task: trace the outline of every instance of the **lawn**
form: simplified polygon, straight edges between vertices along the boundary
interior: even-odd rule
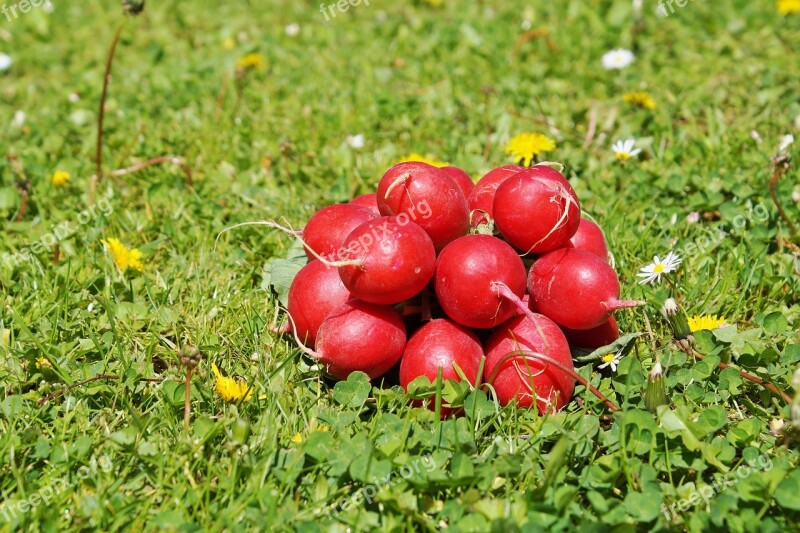
[[[369,531],[664,530],[790,531],[800,525],[800,374],[800,276],[800,180],[791,159],[800,131],[800,1],[666,2],[661,14],[655,2],[559,0],[551,2],[366,0],[341,11],[337,4],[278,0],[148,2],[143,14],[127,17],[117,1],[88,0],[22,7],[8,0],[0,22],[0,530],[231,530]],[[298,263],[296,239],[268,226],[237,224],[273,220],[299,229],[321,207],[373,191],[386,169],[414,154],[461,167],[476,180],[493,168],[513,162],[505,150],[510,139],[524,132],[544,134],[555,146],[539,159],[561,162],[584,208],[605,230],[625,298],[647,301],[647,306],[616,313],[622,334],[642,333],[617,357],[576,361],[576,371],[620,408],[614,412],[581,384],[563,411],[548,414],[499,404],[485,391],[439,384],[437,397],[465,407],[463,416],[444,418],[410,403],[394,372],[371,382],[361,373],[337,383],[274,326],[285,321],[286,272]],[[695,331],[696,351],[682,350],[660,309],[670,297],[690,316],[723,316],[727,326]],[[105,104],[101,180],[95,166],[98,111],[109,47],[123,23]],[[673,250],[683,261],[659,281],[641,284],[640,269]],[[650,409],[645,397],[656,362],[663,365],[666,405]],[[630,49],[633,61],[609,69],[604,53]],[[628,138],[639,152],[627,159],[611,147]],[[742,371],[768,382],[787,397],[742,377]],[[136,164],[164,155],[164,160],[135,172]]]

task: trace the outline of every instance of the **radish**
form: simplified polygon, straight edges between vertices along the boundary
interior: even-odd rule
[[[333,310],[348,301],[352,297],[341,280],[337,269],[327,266],[318,260],[313,260],[302,268],[297,274],[291,284],[288,295],[288,311],[292,318],[294,330],[299,338],[305,345],[313,348],[316,342],[317,333],[322,323]]]
[[[586,330],[600,326],[610,318],[614,310],[644,305],[642,301],[619,300],[620,284],[615,272],[607,263],[595,255],[572,248],[564,248],[546,254],[536,260],[530,270],[528,278],[528,287],[531,308],[548,317],[560,325],[571,329]]]
[[[406,162],[394,166],[382,177],[377,190],[377,201],[380,212],[384,215],[394,215],[406,217],[418,225],[428,233],[437,252],[453,240],[466,234],[469,230],[469,210],[465,196],[457,184],[445,171],[422,162]]]
[[[381,216],[379,210],[377,206],[377,197],[376,193],[368,193],[356,197],[352,199],[349,203],[351,205],[357,205],[368,208],[374,213],[375,217]]]
[[[420,293],[433,277],[436,263],[436,252],[430,238],[424,230],[401,216],[395,217],[383,217],[365,222],[350,233],[339,253],[339,274],[345,286],[353,296],[367,302],[379,304],[397,304]]]
[[[541,163],[522,170],[522,175],[534,178],[543,178],[558,181],[571,195],[577,202],[578,198],[573,188],[564,175],[547,164]],[[561,166],[559,163],[551,163]]]
[[[574,392],[575,380],[570,373],[574,371],[569,345],[563,333],[553,321],[540,314],[530,316],[518,316],[497,328],[485,342],[486,360],[484,372],[487,382],[493,386],[501,406],[515,401],[518,406],[527,407],[532,406],[534,397],[540,414],[553,410],[557,411],[564,407]],[[544,356],[567,368],[568,372],[540,359],[523,356],[526,352]]]
[[[615,319],[612,315],[608,320],[599,326],[588,330],[577,330],[561,327],[571,347],[595,350],[604,346],[611,344],[619,338],[619,329]]]
[[[607,261],[609,256],[608,249],[602,229],[595,223],[589,220],[581,218],[577,232],[572,237],[569,242],[576,249],[585,251],[593,254]]]
[[[401,316],[392,307],[372,304],[353,299],[333,310],[323,322],[317,334],[315,351],[301,347],[303,351],[323,364],[329,374],[343,381],[353,372],[360,371],[365,373],[372,379],[381,376],[394,366],[402,356],[406,346],[406,331]]]
[[[472,227],[487,223],[489,219],[493,219],[493,206],[495,193],[500,184],[510,177],[521,171],[525,170],[525,167],[514,165],[506,165],[492,170],[482,177],[474,187],[468,198],[468,205],[471,212],[471,219]]]
[[[547,166],[539,169],[534,168],[518,173],[504,181],[496,191],[493,210],[496,227],[505,240],[519,250],[528,253],[544,253],[564,246],[575,233],[580,222],[580,206],[573,193],[563,185],[559,179],[547,176],[548,171],[561,174]]]
[[[413,334],[409,340],[401,361],[399,378],[401,386],[407,390],[408,384],[418,377],[425,376],[433,383],[438,377],[439,369],[441,369],[442,379],[461,381],[461,378],[454,368],[454,363],[458,366],[471,384],[475,384],[483,352],[480,342],[475,334],[467,329],[446,319],[435,319],[425,325]]]
[[[444,167],[441,167],[441,170],[447,173],[456,183],[462,191],[466,199],[470,194],[473,189],[474,189],[475,185],[469,175],[463,170],[457,167],[451,166]]]
[[[510,245],[493,236],[476,234],[462,237],[454,241],[442,250],[437,261],[435,279],[435,292],[440,305],[449,318],[462,325],[474,328],[491,328],[507,320],[515,314],[516,304],[497,291],[496,284],[503,284],[519,299],[525,294],[525,268],[520,258]]]
[[[340,248],[348,235],[361,224],[377,217],[369,208],[352,204],[335,204],[321,209],[311,217],[303,230],[303,240],[306,247],[306,255],[311,259],[315,258],[314,252],[320,256],[335,259],[336,253]]]

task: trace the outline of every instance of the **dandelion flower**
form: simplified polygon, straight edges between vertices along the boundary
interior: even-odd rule
[[[300,433],[296,433],[292,438],[291,436],[291,441],[294,443],[299,444],[303,442],[303,438],[301,434]]]
[[[635,144],[635,139],[628,139],[624,141],[619,140],[612,146],[615,156],[618,161],[624,162],[638,155],[642,150],[638,148],[634,148]]]
[[[248,401],[252,395],[252,391],[246,382],[222,375],[217,365],[212,363],[212,368],[215,378],[217,392],[223,400],[229,403],[234,403],[243,398]]]
[[[640,283],[641,284],[651,283],[654,281],[660,281],[661,275],[675,271],[682,261],[682,260],[677,253],[670,251],[662,260],[657,256],[654,257],[654,262],[641,268],[637,276],[644,278]]]
[[[400,162],[422,162],[438,168],[449,166],[449,163],[443,162],[434,158],[424,156],[415,152],[413,152],[406,157]]]
[[[0,72],[10,69],[13,64],[11,57],[4,53],[0,53]]]
[[[51,363],[47,358],[43,357],[40,357],[35,360],[35,367],[40,370],[47,369],[52,369],[53,367]]]
[[[536,133],[522,133],[512,138],[504,149],[505,153],[513,157],[514,161],[518,164],[528,167],[538,154],[554,150],[556,147],[555,141],[542,134]]]
[[[623,101],[640,107],[652,110],[656,108],[656,102],[648,92],[631,92],[623,95]]]
[[[290,37],[295,37],[299,35],[300,31],[300,25],[297,23],[293,23],[286,25],[284,29],[286,35]]]
[[[60,187],[65,186],[71,181],[71,176],[67,171],[57,170],[50,176],[50,180],[53,186]]]
[[[144,267],[142,261],[142,254],[140,250],[136,249],[129,249],[116,238],[110,238],[101,241],[111,255],[116,265],[120,271],[124,273],[128,268],[142,272]]]
[[[267,64],[267,59],[263,54],[257,53],[249,53],[239,58],[236,63],[237,67],[242,70],[263,70]]]
[[[603,364],[599,365],[597,369],[604,369],[610,366],[612,372],[616,372],[621,359],[619,353],[612,353],[601,357],[602,362],[603,360]]]
[[[629,66],[634,60],[634,55],[630,50],[624,49],[616,49],[605,53],[602,57],[602,63],[604,68],[608,70],[620,70]]]
[[[800,0],[777,0],[777,9],[780,15],[786,15],[796,13],[800,13]]]
[[[702,330],[709,330],[709,331],[729,326],[728,325],[725,318],[714,315],[696,315],[688,318],[688,323],[692,333]]]
[[[793,135],[792,134],[788,134],[784,136],[783,135],[781,142],[779,146],[779,152],[785,152],[794,141],[795,140]]]
[[[349,146],[354,149],[360,149],[364,147],[365,142],[365,138],[363,134],[357,134],[355,135],[349,135],[346,137],[346,141]]]

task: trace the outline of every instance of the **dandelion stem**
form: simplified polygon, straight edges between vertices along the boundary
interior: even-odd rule
[[[186,373],[184,397],[184,430],[187,434],[190,428],[191,408],[191,379],[193,368],[191,367],[187,367]]]
[[[90,202],[93,202],[95,196],[97,184],[103,181],[103,170],[102,172],[103,160],[102,152],[103,138],[103,129],[105,113],[105,108],[112,68],[115,54],[125,23],[123,22],[118,28],[115,34],[108,54],[104,76],[100,102],[99,106],[97,126],[96,158],[96,173],[93,177],[90,183]]]

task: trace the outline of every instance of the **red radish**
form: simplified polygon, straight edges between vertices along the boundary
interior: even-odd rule
[[[380,212],[384,215],[396,215],[413,221],[428,233],[437,252],[453,240],[466,234],[469,230],[469,210],[465,196],[457,184],[445,171],[422,162],[405,162],[394,166],[382,177],[377,190],[377,201]]]
[[[522,175],[534,178],[542,178],[555,180],[562,184],[565,188],[577,202],[578,198],[572,186],[563,174],[559,171],[545,164],[538,164],[522,170]]]
[[[462,325],[474,328],[491,328],[507,320],[515,314],[516,304],[503,296],[495,289],[498,283],[506,285],[510,291],[519,298],[525,294],[525,268],[520,258],[511,246],[497,238],[489,235],[468,235],[454,241],[442,250],[437,261],[435,280],[435,292],[440,305],[449,318]]]
[[[582,250],[595,255],[607,261],[609,256],[608,249],[602,229],[595,223],[589,220],[582,218],[577,231],[569,241],[575,249]]]
[[[350,205],[357,205],[369,208],[374,214],[377,217],[381,216],[379,210],[377,206],[377,195],[374,193],[368,193],[356,197],[349,202]]]
[[[560,325],[572,329],[587,330],[600,326],[609,319],[615,310],[643,305],[641,301],[619,300],[620,284],[615,272],[606,262],[593,254],[572,248],[564,248],[546,254],[536,260],[529,272],[528,287],[531,308],[553,320]]]
[[[493,206],[495,193],[500,184],[508,178],[525,169],[525,167],[514,165],[505,165],[492,170],[482,177],[474,187],[468,198],[468,205],[472,215],[472,227],[487,223],[489,219],[493,219]]]
[[[571,347],[594,350],[611,344],[619,338],[619,330],[615,319],[612,315],[608,320],[598,327],[587,330],[575,330],[563,327],[561,328],[565,335]]]
[[[475,185],[469,175],[463,170],[457,167],[451,166],[447,166],[445,167],[441,167],[441,170],[447,173],[457,184],[464,194],[465,198],[469,197],[470,193],[474,189]]]
[[[327,266],[318,260],[313,260],[302,268],[297,274],[291,284],[288,295],[288,311],[292,318],[294,330],[301,341],[307,346],[314,347],[319,327],[331,311],[351,299],[351,295],[342,282],[336,268]]]
[[[580,220],[580,206],[571,192],[557,179],[544,176],[535,176],[526,170],[506,179],[496,190],[493,208],[496,226],[505,240],[518,249],[526,253],[542,253],[562,247],[576,233]],[[556,172],[548,167],[542,168]]]
[[[555,410],[560,410],[570,399],[574,391],[575,380],[571,375],[552,364],[530,357],[510,355],[520,351],[544,355],[574,372],[570,348],[564,335],[555,323],[543,315],[535,314],[531,318],[524,316],[515,317],[496,329],[485,343],[486,359],[484,374],[486,381],[492,385],[497,394],[498,401],[504,406],[515,400],[518,406],[527,407],[532,406],[534,395],[539,414]]]
[[[379,304],[396,304],[412,297],[421,292],[432,278],[435,270],[436,256],[433,244],[425,231],[415,224],[405,222],[399,217],[383,217],[365,222],[350,233],[339,253],[339,259],[346,263],[339,266],[339,273],[345,286],[355,297],[367,302]]]
[[[304,347],[305,352],[324,364],[328,373],[339,379],[344,380],[354,371],[364,372],[372,379],[381,376],[394,366],[401,357],[406,346],[406,332],[401,316],[392,307],[366,303],[355,298],[334,309],[323,322],[317,333],[316,352]]]
[[[435,319],[425,325],[413,334],[407,344],[400,366],[399,383],[407,390],[408,384],[418,377],[426,376],[432,383],[436,381],[440,367],[443,380],[462,380],[454,368],[455,362],[471,384],[475,384],[483,351],[481,344],[476,335],[467,329],[446,319]]]
[[[348,235],[357,227],[363,223],[376,217],[370,209],[362,206],[351,204],[335,204],[321,209],[312,216],[303,230],[303,240],[306,246],[321,256],[332,260],[336,260],[336,253],[340,248]],[[310,259],[314,259],[315,255],[307,249],[306,254]]]

